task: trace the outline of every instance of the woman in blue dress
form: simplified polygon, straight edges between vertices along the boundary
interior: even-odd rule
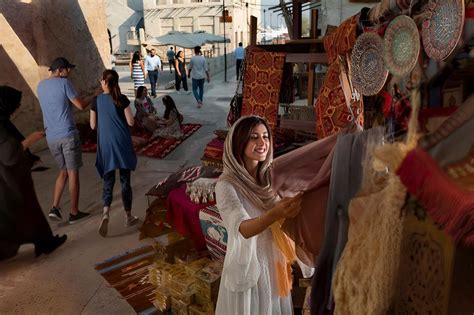
[[[128,126],[133,126],[134,120],[132,112],[130,108],[130,102],[126,96],[122,95],[118,83],[119,77],[116,71],[112,70],[104,70],[101,82],[103,93],[94,98],[91,105],[90,118],[90,124],[92,129],[97,129],[97,147],[96,168],[99,174],[103,179],[104,183],[103,192],[103,216],[99,228],[99,234],[104,237],[107,236],[110,206],[112,201],[116,170],[119,169],[123,205],[126,213],[126,217],[125,226],[131,226],[138,222],[138,218],[131,215],[132,201],[132,191],[130,183],[131,171],[135,170],[137,164],[137,160],[132,143],[131,136]]]

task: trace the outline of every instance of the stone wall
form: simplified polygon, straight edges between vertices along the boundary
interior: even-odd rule
[[[376,4],[372,2],[365,2],[361,1],[357,2],[352,2],[349,0],[321,0],[321,13],[320,18],[318,22],[318,27],[322,29],[322,34],[325,34],[326,29],[328,25],[338,26],[344,21],[348,18],[358,13],[364,7],[371,7]]]
[[[23,91],[22,106],[12,120],[23,133],[27,134],[34,130],[42,129],[42,117],[36,94],[36,88],[39,81],[49,76],[48,69],[52,60],[60,56],[66,57],[70,62],[76,65],[76,69],[71,73],[70,79],[80,95],[92,94],[99,85],[100,76],[106,65],[110,64],[109,44],[105,11],[105,0],[69,0],[65,1],[49,0],[24,1],[8,0],[1,0],[0,5],[0,12],[4,17],[0,16],[0,25],[2,32],[0,39],[0,84],[14,87]],[[76,114],[78,119],[85,120],[88,112]]]

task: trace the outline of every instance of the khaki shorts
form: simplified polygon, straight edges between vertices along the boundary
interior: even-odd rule
[[[59,168],[63,170],[77,170],[83,165],[82,158],[82,152],[81,143],[79,135],[75,135],[70,137],[57,140],[48,143],[49,148]]]

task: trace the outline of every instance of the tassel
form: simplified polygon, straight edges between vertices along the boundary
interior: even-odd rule
[[[408,153],[398,169],[397,174],[402,182],[410,193],[414,195],[436,223],[441,224],[445,232],[453,237],[456,242],[461,242],[465,245],[470,246],[474,246],[474,193],[469,191],[464,190],[449,178],[439,167],[436,163],[425,151],[420,148],[416,148]]]

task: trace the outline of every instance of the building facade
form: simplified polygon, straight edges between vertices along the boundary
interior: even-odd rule
[[[130,36],[130,30],[137,30],[141,27],[143,27],[143,0],[106,0],[106,8],[107,24],[110,41],[111,51],[113,54],[128,53],[137,50],[139,45],[138,36]]]
[[[249,43],[250,21],[250,15],[256,16],[260,24],[261,22],[261,11],[260,0],[236,1],[226,1],[225,8],[228,12],[230,18],[226,24],[222,23],[223,9],[223,0],[144,0],[144,18],[145,30],[147,37],[156,37],[167,34],[170,31],[183,31],[187,32],[204,31],[213,34],[223,36],[225,31],[226,37],[230,39],[230,44],[226,47],[233,50],[241,41],[245,46]]]

